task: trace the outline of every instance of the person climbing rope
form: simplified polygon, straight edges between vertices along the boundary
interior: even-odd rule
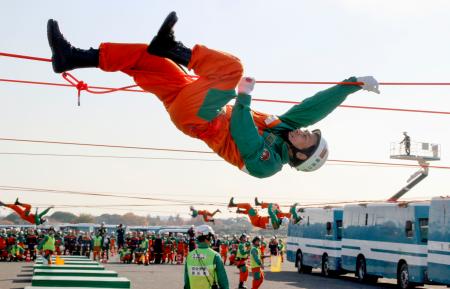
[[[214,219],[213,218],[216,213],[220,213],[221,211],[218,209],[217,209],[212,213],[206,210],[197,210],[192,206],[190,206],[191,215],[194,219],[195,218],[200,215],[201,216],[203,217],[204,222],[210,222],[214,223]]]
[[[4,206],[9,208],[15,211],[20,217],[22,219],[28,222],[37,226],[41,225],[47,221],[44,217],[53,207],[52,205],[40,213],[38,213],[38,209],[36,209],[34,215],[31,211],[32,206],[29,204],[19,202],[18,198],[17,198],[14,204],[6,204],[0,201],[0,206]]]
[[[328,146],[319,129],[311,131],[299,129],[307,127],[323,119],[345,100],[348,95],[362,89],[379,93],[377,81],[372,77],[350,77],[344,82],[357,82],[362,85],[337,85],[322,91],[294,106],[283,115],[277,116],[250,110],[251,95],[255,82],[254,78],[242,78],[243,67],[239,59],[232,55],[197,44],[191,49],[175,39],[173,28],[178,19],[176,12],[170,12],[156,35],[149,44],[101,43],[98,49],[91,48],[87,50],[74,47],[66,40],[60,31],[57,21],[50,19],[47,25],[47,35],[52,54],[52,64],[54,72],[60,73],[79,68],[97,67],[106,72],[115,72],[120,71],[132,77],[137,85],[146,91],[155,94],[162,102],[176,127],[189,136],[203,140],[210,148],[226,161],[254,177],[263,178],[277,174],[286,163],[298,170],[307,172],[316,170],[324,164],[328,156]],[[192,69],[198,78],[194,79],[186,74],[179,65]],[[233,99],[237,99],[234,106],[226,104]],[[237,95],[235,89],[237,85],[238,91]]]
[[[266,229],[270,228],[270,223],[273,229],[278,229],[282,223],[283,219],[278,218],[276,214],[272,209],[272,206],[268,207],[269,216],[263,216],[259,215],[257,210],[250,205],[252,204],[246,203],[234,203],[234,197],[232,197],[229,202],[228,207],[237,207],[236,213],[241,214],[247,214],[253,226],[261,228]]]

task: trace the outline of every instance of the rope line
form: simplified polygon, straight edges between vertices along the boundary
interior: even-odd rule
[[[133,196],[129,194],[119,194],[105,193],[89,192],[85,192],[69,190],[59,190],[43,188],[31,188],[27,187],[7,186],[0,186],[0,190],[11,191],[24,191],[41,192],[62,194],[83,195],[87,196],[108,197],[120,198],[142,200],[159,201],[173,203],[173,202],[178,203],[182,203],[186,205],[216,205],[215,203],[201,202],[202,203],[197,202],[193,202],[189,200],[175,199],[158,198],[137,196]],[[219,204],[225,204],[224,202]],[[171,204],[166,204],[169,206]]]
[[[255,83],[266,84],[305,84],[322,85],[320,84],[328,85],[332,84],[347,85],[360,85],[364,83],[358,82],[343,82],[321,81],[284,81],[264,80],[260,80]],[[450,86],[450,82],[380,82],[379,85],[404,86],[412,85],[417,86]],[[19,54],[8,53],[4,52],[0,52],[0,56],[29,60],[47,62],[51,62],[51,58],[47,58],[31,56]],[[198,77],[193,75],[187,75],[190,77]]]
[[[81,91],[86,91],[93,94],[102,94],[120,91],[145,92],[144,90],[138,89],[134,89],[138,85],[132,85],[116,88],[94,86],[90,86],[85,82],[79,80],[70,73],[64,72],[62,76],[69,84],[56,83],[11,79],[0,79],[1,82],[6,82],[27,84],[44,85],[67,87],[76,87],[78,94],[78,105],[80,105],[80,99]],[[437,114],[442,114],[449,115],[450,111],[435,111],[429,110],[407,109],[383,107],[363,106],[342,105],[339,107],[362,109],[381,110],[390,111]],[[357,85],[361,85],[361,82],[337,82],[315,81],[286,81],[260,80],[255,83],[266,84],[287,84],[320,85],[324,84]],[[401,86],[405,85],[420,86],[449,86],[450,82],[380,82],[379,85]],[[52,59],[25,55],[0,52],[0,56],[36,61],[51,62]],[[264,99],[253,99],[256,101],[267,102],[290,103],[297,104],[301,102]],[[195,78],[198,76],[190,75],[185,76]]]
[[[0,78],[0,82],[19,83],[23,84],[40,85],[54,86],[63,87],[74,87],[80,92],[84,90],[94,94],[102,94],[110,92],[123,91],[130,92],[149,93],[145,91],[138,89],[132,89],[136,85],[127,86],[120,88],[115,88],[99,86],[89,86],[84,82],[81,81],[77,83],[70,84],[49,82],[35,81],[21,80]],[[342,108],[361,109],[371,110],[394,111],[401,112],[418,113],[437,114],[446,115],[450,115],[450,111],[421,110],[421,109],[398,108],[388,107],[365,106],[353,105],[338,105]],[[252,101],[262,102],[275,103],[294,104],[298,104],[302,101],[298,101],[278,100],[270,99],[253,98]]]
[[[109,197],[108,194],[95,193],[81,192],[69,190],[59,190],[47,189],[33,188],[10,186],[4,186],[0,185],[0,190],[11,191],[23,191],[42,192],[53,193],[66,194],[91,195]],[[300,204],[299,207],[308,207],[331,206],[340,206],[348,204],[371,203],[386,203],[388,200],[377,199],[372,200],[345,200],[341,201],[321,202],[305,202]],[[184,204],[185,206],[192,205],[216,206],[223,207],[227,207],[229,203],[217,202],[213,202],[209,203],[196,203]],[[399,202],[424,202],[429,201],[431,197],[423,197],[423,199],[414,199],[406,198]],[[142,197],[130,197],[129,194],[121,193],[119,196],[119,194],[113,195],[116,197],[123,198],[149,199]],[[282,207],[290,207],[293,202],[288,204],[278,203]],[[105,205],[103,206],[116,206],[114,205]],[[183,203],[178,205],[183,207]],[[143,204],[142,207],[147,205]]]
[[[78,154],[66,154],[44,153],[15,152],[0,152],[0,155],[13,156],[28,156],[35,157],[33,156],[44,157],[68,157],[91,158],[128,159],[156,160],[184,161],[193,161],[216,162],[224,162],[224,159],[212,159],[190,158],[161,157],[132,156],[104,155]],[[414,164],[393,163],[385,162],[363,161],[351,160],[347,160],[329,159],[328,162],[337,163],[333,165],[358,166],[391,167],[420,167],[420,165]],[[438,166],[430,165],[429,168],[444,169],[450,169],[450,166]],[[327,163],[328,166],[332,164]]]

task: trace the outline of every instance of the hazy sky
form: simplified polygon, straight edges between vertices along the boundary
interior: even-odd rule
[[[180,19],[176,27],[176,37],[190,47],[199,43],[234,54],[242,60],[246,74],[260,80],[340,81],[350,76],[372,75],[383,82],[450,82],[449,1],[374,0],[310,1],[181,1],[77,1],[76,5],[61,1],[6,1],[0,12],[0,51],[44,57],[51,57],[46,36],[46,23],[49,18],[58,19],[62,31],[73,44],[83,48],[96,47],[102,42],[137,42],[148,43],[167,14],[175,9]],[[260,180],[249,176],[223,161],[196,161],[0,155],[0,186],[10,186],[118,194],[225,204],[232,195],[239,201],[252,201],[256,195],[262,200],[283,203],[345,200],[386,199],[401,188],[415,168],[403,168],[355,166],[330,164],[313,173],[300,173],[286,166],[283,171],[270,178]],[[81,107],[76,106],[76,91],[66,88],[0,83],[0,138],[36,139],[199,150],[208,150],[206,145],[179,132],[171,122],[161,103],[151,94],[122,92],[102,95],[83,94]],[[389,162],[389,143],[402,140],[402,131],[408,131],[413,140],[440,143],[442,147],[442,160],[436,165],[450,165],[446,151],[450,146],[449,115],[388,112],[339,108],[328,117],[312,127],[321,129],[329,143],[331,159]],[[102,208],[114,204],[156,204],[153,201],[0,190],[0,200],[12,203],[17,195],[24,201],[39,205],[51,204],[77,206],[63,210],[94,214],[133,211],[138,214],[188,214],[188,205],[173,206]],[[360,91],[350,96],[344,104],[450,111],[450,87],[403,86],[395,87],[382,86],[380,95]],[[12,152],[188,158],[219,159],[214,155],[206,155],[19,143],[0,141],[0,153]],[[53,73],[48,63],[29,61],[0,57],[0,78],[63,82],[61,76]],[[253,97],[299,101],[327,87],[323,85],[256,85]],[[429,177],[406,196],[412,198],[448,195],[449,170],[431,169]],[[117,87],[132,84],[132,79],[120,73],[106,73],[96,69],[75,70],[74,75],[90,84]],[[256,110],[280,115],[291,107],[286,104],[253,102],[252,107]],[[222,208],[224,217],[233,215]],[[4,209],[0,209],[0,214],[9,213]]]

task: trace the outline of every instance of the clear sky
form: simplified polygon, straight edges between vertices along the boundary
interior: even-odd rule
[[[73,44],[83,48],[96,47],[102,42],[149,42],[167,14],[174,9],[180,15],[175,36],[189,46],[199,43],[237,55],[245,65],[245,74],[263,80],[339,81],[351,76],[372,75],[383,82],[450,82],[449,1],[364,0],[318,1],[189,1],[6,1],[0,12],[0,51],[44,57],[51,57],[46,36],[46,23],[49,18],[58,19],[62,31]],[[401,188],[415,168],[403,168],[355,166],[330,164],[313,173],[300,173],[286,166],[283,171],[270,178],[260,180],[249,176],[223,161],[194,161],[0,155],[0,186],[10,186],[107,193],[217,203],[226,203],[232,195],[239,201],[252,201],[254,197],[283,204],[343,200],[386,199]],[[102,95],[83,94],[81,107],[76,106],[76,91],[66,88],[0,83],[0,138],[38,139],[199,150],[208,150],[206,145],[179,132],[171,122],[162,105],[154,95],[122,92]],[[450,165],[446,151],[450,147],[449,116],[411,113],[387,112],[339,108],[312,128],[321,128],[329,143],[331,159],[360,160],[389,162],[389,142],[402,140],[402,131],[408,131],[413,140],[440,143],[442,147],[442,160],[436,165]],[[75,205],[66,211],[98,214],[133,211],[138,214],[188,214],[188,206],[172,206],[104,208],[100,206],[116,204],[156,204],[151,201],[0,190],[0,200],[12,203],[17,195],[24,201],[34,204]],[[360,91],[348,97],[346,104],[450,111],[450,87],[401,86],[397,87],[382,86],[380,95]],[[17,143],[0,141],[0,153],[15,152],[218,159],[213,155],[206,155]],[[0,78],[63,82],[61,76],[53,73],[50,64],[0,57]],[[327,87],[323,85],[261,85],[256,86],[253,97],[299,101]],[[408,194],[407,198],[417,198],[448,195],[448,170],[431,169],[429,177]],[[90,84],[117,87],[132,84],[132,79],[119,73],[106,73],[96,69],[75,70],[74,75]],[[291,105],[255,102],[251,106],[256,110],[279,115],[289,109]],[[223,208],[224,216],[234,215]],[[0,214],[7,214],[6,209],[0,209]]]

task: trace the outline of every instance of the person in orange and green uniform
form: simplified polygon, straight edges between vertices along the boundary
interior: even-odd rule
[[[264,265],[265,256],[265,252],[267,247],[267,243],[264,240],[264,236],[261,236],[260,241],[260,247],[261,257],[261,261]]]
[[[226,265],[227,257],[228,259],[228,254],[230,243],[226,234],[221,242],[220,247],[220,254],[222,258],[224,265]]]
[[[234,203],[234,199],[233,196],[230,200],[228,207],[236,207],[238,208],[236,212],[239,214],[247,214],[253,226],[264,229],[270,228],[270,224],[274,229],[278,229],[282,223],[282,219],[279,219],[275,213],[272,209],[272,206],[268,207],[269,216],[260,216],[257,210],[250,205],[252,204],[246,203]]]
[[[49,265],[53,264],[52,263],[52,259],[51,257],[55,250],[56,250],[55,245],[55,231],[53,227],[50,227],[47,233],[42,240],[38,246],[38,250],[41,250],[44,258],[46,259]]]
[[[250,248],[248,241],[248,237],[245,233],[241,235],[239,239],[239,243],[236,256],[236,265],[239,270],[239,284],[238,288],[242,289],[246,289],[244,283],[247,281],[249,273],[248,270],[247,261],[249,257]]]
[[[64,38],[55,20],[49,19],[47,26],[47,35],[52,54],[52,64],[54,72],[60,73],[79,68],[96,67],[108,72],[122,72],[132,77],[137,85],[146,91],[155,94],[162,102],[176,127],[189,136],[203,140],[210,148],[226,161],[254,177],[263,178],[277,174],[286,163],[300,171],[314,171],[324,164],[328,156],[327,144],[319,129],[311,132],[299,128],[309,126],[323,119],[345,100],[348,95],[362,89],[378,92],[378,83],[373,77],[351,78],[344,80],[356,85],[336,85],[313,96],[294,106],[284,114],[277,116],[250,110],[251,96],[255,81],[250,78],[242,78],[243,67],[239,59],[233,55],[208,48],[203,45],[195,45],[192,49],[175,40],[173,28],[178,19],[176,12],[171,12],[166,18],[157,34],[149,44],[138,44],[102,43],[98,49],[80,49],[73,46]],[[179,65],[192,69],[198,77],[194,78],[186,75]],[[233,99],[237,99],[234,106],[226,104]],[[237,95],[235,89],[238,85]]]
[[[206,228],[199,232],[197,234],[198,247],[190,252],[186,258],[184,280],[184,289],[209,289],[214,288],[229,289],[229,284],[228,279],[223,262],[222,261],[219,254],[210,248],[211,242],[215,232],[210,228]]]
[[[28,222],[37,226],[38,226],[46,222],[46,218],[42,217],[45,215],[53,208],[53,206],[49,207],[40,213],[39,214],[37,208],[35,212],[35,214],[31,213],[31,205],[19,202],[18,198],[17,198],[14,204],[6,204],[0,201],[0,206],[4,206],[9,208],[15,211],[20,217],[22,219]]]
[[[278,219],[287,218],[291,218],[291,213],[285,213],[281,211],[280,207],[277,203],[273,203],[259,202],[257,197],[255,197],[255,206],[261,206],[262,209],[268,209],[269,215],[271,211]]]
[[[197,210],[192,206],[190,206],[191,215],[194,219],[195,218],[200,215],[201,216],[203,217],[204,222],[210,222],[214,223],[214,219],[213,218],[216,213],[220,213],[221,211],[218,209],[217,209],[212,213],[206,210]]]
[[[263,274],[264,265],[262,260],[261,257],[262,254],[260,249],[261,241],[260,237],[259,236],[255,236],[252,241],[252,247],[250,251],[250,265],[252,272],[253,276],[252,285],[252,289],[257,289],[262,285],[264,278],[264,272]]]

